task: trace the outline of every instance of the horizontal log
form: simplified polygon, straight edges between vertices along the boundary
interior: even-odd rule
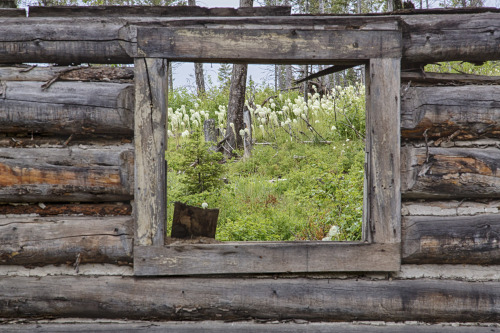
[[[0,264],[17,265],[40,265],[72,263],[132,263],[133,225],[133,217],[52,217],[48,218],[34,217],[0,218]]]
[[[132,143],[132,137],[122,137],[102,135],[96,136],[90,136],[86,134],[76,135],[52,135],[49,137],[39,135],[29,132],[27,133],[17,133],[7,137],[4,133],[0,140],[0,147],[25,148],[37,148],[41,147],[48,148],[67,148],[68,145],[86,147],[97,147],[116,146],[118,145]]]
[[[63,18],[59,19],[45,18],[34,18],[4,19],[0,18],[0,22],[3,32],[0,36],[0,63],[21,63],[26,62],[41,63],[53,63],[61,65],[67,65],[85,63],[113,63],[117,64],[133,62],[131,58],[122,45],[129,44],[130,38],[123,41],[120,29],[126,30],[127,20],[118,18],[108,19],[83,17],[79,18]]]
[[[104,81],[108,82],[125,81],[132,82],[134,75],[134,70],[130,67],[110,67],[106,66],[76,67],[54,66],[46,67],[24,65],[26,66],[8,67],[0,67],[0,81],[49,81],[57,78],[58,81]]]
[[[391,280],[374,281],[359,279],[354,280],[297,278],[293,279],[203,278],[150,278],[144,279],[128,277],[79,277],[54,276],[50,277],[3,277],[0,286],[0,311],[3,317],[25,317],[46,316],[57,317],[155,319],[170,320],[245,320],[249,318],[281,320],[292,319],[335,321],[371,320],[392,321],[424,321],[497,322],[500,318],[500,289],[497,282],[482,282],[478,283],[444,280]]]
[[[428,155],[426,148],[420,148],[402,147],[401,152],[402,169],[401,176],[401,188],[402,198],[419,198],[426,199],[433,198],[437,199],[442,198],[500,198],[500,150],[496,148],[481,149],[477,148],[428,148]]]
[[[153,24],[191,26],[196,25],[208,33],[210,26],[220,28],[225,27],[233,30],[235,36],[242,36],[247,32],[250,38],[258,28],[284,30],[282,45],[293,45],[293,40],[302,34],[301,30],[314,26],[317,30],[318,36],[325,35],[324,26],[328,29],[366,29],[368,21],[385,21],[385,27],[389,26],[388,20],[396,27],[401,21],[403,28],[403,62],[412,63],[425,63],[456,60],[481,61],[500,59],[500,51],[497,45],[496,36],[500,30],[500,13],[489,13],[437,15],[416,15],[384,17],[333,17],[304,17],[300,16],[278,17],[233,18],[215,17],[194,19],[185,17],[181,18],[137,17],[114,14],[118,16],[107,18],[77,17],[55,18],[46,17],[18,18],[0,18],[0,24],[6,32],[0,36],[0,63],[39,62],[66,64],[87,62],[98,63],[133,63],[132,58],[135,54],[136,32],[136,25],[152,26]],[[323,52],[310,53],[319,44],[315,37],[300,45],[304,47],[303,52],[296,52],[300,58],[297,62],[307,62],[306,56],[313,56],[309,62],[313,61]],[[234,58],[243,58],[256,47],[263,50],[267,48],[273,50],[277,47],[274,40],[260,39],[258,43],[248,45],[244,54],[230,56]],[[280,51],[271,56],[273,62],[279,62],[283,57]],[[321,45],[317,50],[333,45],[329,42]],[[198,55],[200,59],[204,58],[200,48]],[[366,31],[367,37],[374,32]],[[241,29],[252,25],[252,29]],[[259,62],[264,62],[261,55]],[[347,47],[343,44],[341,50]],[[295,36],[292,31],[298,32]]]
[[[188,275],[211,274],[306,272],[345,271],[398,271],[400,259],[400,244],[375,244],[339,242],[265,242],[253,243],[253,242],[227,244],[188,244],[165,246],[137,246],[133,249],[136,260],[134,266],[134,274],[139,276],[160,275]]]
[[[36,322],[25,321],[21,324],[16,322],[1,324],[9,332],[89,332],[144,332],[153,333],[157,332],[186,333],[252,333],[256,332],[271,333],[301,333],[305,332],[326,333],[336,332],[355,333],[397,333],[404,332],[427,333],[466,333],[472,330],[476,333],[489,333],[494,332],[499,328],[498,324],[473,325],[449,323],[430,324],[426,323],[412,323],[374,322],[350,323],[310,322],[302,320],[279,321],[267,321],[226,322],[216,321],[188,322],[128,321],[124,322],[94,321],[74,320],[67,320],[63,323],[56,323],[49,321],[36,320]]]
[[[280,6],[241,8],[208,8],[196,6],[114,6],[68,6],[44,7],[30,6],[29,17],[71,17],[86,16],[113,17],[134,16],[149,17],[147,16],[158,17],[192,17],[215,16],[286,16],[291,14],[291,7]]]
[[[430,63],[440,61],[451,61],[458,60],[476,62],[500,59],[500,51],[497,38],[500,31],[500,13],[489,13],[439,15],[418,15],[400,16],[404,22],[403,27],[404,61],[412,63]]]
[[[132,206],[128,203],[123,203],[92,203],[88,204],[84,203],[66,203],[62,204],[52,203],[39,203],[31,204],[27,203],[19,204],[0,204],[0,215],[11,215],[30,214],[45,217],[43,216],[65,215],[65,216],[72,215],[104,216],[131,215],[132,211]]]
[[[132,199],[133,191],[133,151],[130,145],[122,145],[124,146],[90,149],[70,147],[64,149],[50,148],[0,148],[0,168],[2,176],[0,180],[0,202],[51,202],[90,201],[94,202],[105,201],[126,201]]]
[[[258,63],[296,63],[300,62],[317,63],[330,63],[335,60],[366,60],[372,58],[399,58],[401,54],[401,37],[399,31],[378,31],[328,30],[324,31],[300,29],[287,30],[279,29],[243,29],[235,30],[231,27],[227,29],[169,28],[140,27],[137,32],[138,48],[138,53],[146,57],[155,57],[166,58],[176,61],[202,61]]]
[[[402,216],[464,216],[468,215],[470,216],[482,214],[493,214],[500,213],[500,201],[492,201],[488,200],[480,202],[476,201],[452,200],[447,201],[429,201],[425,202],[413,201],[408,201],[402,202]]]
[[[403,95],[401,103],[401,134],[403,139],[416,140],[424,140],[424,131],[429,139],[447,138],[451,136],[455,140],[467,140],[486,137],[493,138],[500,138],[500,85],[489,85],[485,86],[473,85],[460,86],[409,87]]]
[[[56,82],[43,90],[41,82],[25,81],[1,81],[0,86],[0,131],[7,133],[25,132],[47,134],[91,134],[124,135],[129,137],[133,136],[134,85],[130,84],[109,83],[95,82],[90,83],[78,82]]]
[[[488,215],[450,217],[420,216],[404,217],[402,231],[402,257],[403,263],[412,264],[466,264],[491,265],[500,264],[500,215],[496,214]]]
[[[493,84],[497,85],[500,84],[500,76],[490,76],[467,74],[442,73],[424,72],[420,71],[416,72],[401,72],[401,82],[407,85],[409,81],[412,86],[425,86],[446,85],[456,86],[459,85],[489,85]]]

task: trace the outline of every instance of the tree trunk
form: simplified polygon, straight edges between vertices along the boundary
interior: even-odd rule
[[[198,96],[204,95],[205,91],[205,86],[203,68],[203,64],[201,63],[195,63],[195,76],[197,91]],[[196,0],[188,0],[188,6],[196,6]]]
[[[244,130],[243,111],[245,96],[247,72],[247,64],[234,64],[231,81],[227,118],[227,125],[226,136],[228,136],[225,144],[225,148],[224,152],[225,156],[230,157],[235,149],[244,147],[242,138],[239,134],[239,130]],[[240,0],[240,7],[253,7],[253,0]]]

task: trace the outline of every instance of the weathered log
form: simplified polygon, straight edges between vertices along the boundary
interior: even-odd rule
[[[412,63],[429,63],[439,61],[448,61],[459,60],[477,62],[500,59],[500,51],[497,38],[500,31],[500,13],[481,13],[475,14],[431,15],[400,16],[403,22],[404,61]]]
[[[132,137],[122,137],[102,135],[96,136],[90,136],[85,134],[77,135],[63,135],[65,136],[52,135],[49,137],[23,132],[25,133],[17,133],[7,137],[5,134],[1,134],[0,141],[0,147],[25,148],[37,148],[41,147],[48,148],[67,148],[68,145],[75,146],[79,146],[79,145],[97,148],[98,147],[115,146],[132,143]]]
[[[60,323],[48,321],[34,320],[32,322],[24,320],[22,324],[14,320],[3,324],[3,329],[10,333],[23,332],[122,332],[141,332],[156,333],[160,332],[181,333],[252,333],[256,332],[267,333],[302,333],[306,332],[323,333],[341,332],[348,333],[397,333],[404,332],[427,333],[468,333],[472,330],[476,333],[489,333],[494,332],[499,328],[498,324],[489,324],[481,325],[476,323],[473,327],[469,324],[445,323],[433,324],[417,322],[394,323],[370,322],[339,323],[331,322],[309,322],[302,320],[293,320],[280,322],[276,321],[265,322],[261,321],[229,322],[216,321],[212,320],[199,322],[170,322],[148,321],[104,322],[73,319]]]
[[[417,86],[424,86],[447,85],[453,86],[462,85],[488,85],[492,84],[496,85],[500,84],[500,76],[490,76],[467,74],[441,73],[427,72],[418,71],[418,72],[403,72],[401,74],[401,80],[402,84],[408,84],[409,81],[412,87]]]
[[[0,204],[0,215],[7,215],[34,214],[42,217],[46,216],[63,215],[67,216],[72,215],[106,216],[131,215],[132,211],[132,206],[128,203],[93,203],[89,204],[85,203],[69,203],[59,204],[55,203],[17,204]]]
[[[167,100],[166,100],[168,64],[167,59],[135,58],[135,111],[134,116],[135,174],[135,182],[134,191],[136,226],[135,245],[164,245],[166,217],[166,167],[165,154],[167,133],[166,128]]]
[[[132,263],[133,227],[133,217],[52,217],[48,218],[36,217],[17,217],[0,219],[0,264],[19,265],[40,265],[72,263]]]
[[[489,265],[500,264],[500,214],[490,215],[449,217],[423,216],[403,217],[402,245],[402,257],[403,263],[414,264],[468,264]]]
[[[3,277],[0,286],[0,311],[3,317],[33,317],[37,316],[95,318],[116,318],[143,319],[154,318],[166,320],[245,320],[249,318],[281,320],[292,319],[335,321],[371,320],[392,321],[424,321],[497,322],[500,318],[500,289],[497,282],[483,282],[479,283],[433,279],[380,281],[300,278],[292,279],[206,278],[150,278],[144,279],[114,276],[87,277],[79,276],[50,276],[46,277]]]
[[[426,148],[417,148],[403,147],[401,151],[402,169],[401,176],[401,189],[403,198],[421,198],[425,199],[434,198],[500,198],[500,150],[496,148],[479,149],[475,148],[428,148],[428,154]]]
[[[44,17],[0,19],[0,24],[5,31],[0,37],[0,63],[43,62],[66,64],[87,62],[98,63],[132,63],[135,52],[136,25],[152,26],[156,23],[164,24],[203,27],[204,32],[215,31],[206,28],[210,26],[230,28],[236,35],[254,34],[259,31],[259,26],[264,27],[259,33],[264,33],[269,29],[282,30],[285,26],[290,33],[281,35],[283,45],[292,44],[309,28],[316,28],[319,37],[325,33],[322,29],[351,29],[355,32],[359,29],[366,29],[366,36],[373,34],[374,30],[382,28],[395,27],[401,22],[403,27],[403,61],[413,63],[426,63],[440,61],[458,60],[481,61],[500,59],[500,51],[496,42],[496,35],[500,29],[500,13],[457,14],[447,15],[421,15],[392,17],[285,17],[225,18],[221,17],[201,18],[183,18],[135,17],[119,14],[119,9],[112,9],[116,17],[106,18],[77,17],[57,18]],[[229,54],[229,58],[243,61],[249,51],[256,52],[264,51],[270,59],[263,59],[257,54],[258,61],[277,62],[285,58],[281,50],[273,55],[268,51],[276,48],[276,39],[263,39],[246,47],[241,55]],[[310,63],[316,61],[320,53],[312,53],[318,43],[315,37],[303,42],[304,52],[298,52],[296,62]],[[213,59],[198,48],[197,59]],[[318,50],[333,44],[329,42],[320,46]],[[337,53],[337,58],[341,57],[342,53]],[[372,22],[378,22],[376,28]],[[246,30],[241,27],[253,28]],[[390,56],[384,52],[383,56]]]
[[[60,81],[100,81],[113,82],[117,81],[122,82],[132,82],[134,75],[132,67],[113,67],[103,66],[81,67],[70,67],[60,66],[42,67],[25,65],[27,66],[9,67],[0,67],[0,81],[49,81],[55,78]]]
[[[471,216],[483,214],[496,214],[500,213],[500,201],[483,200],[480,202],[476,201],[452,200],[447,201],[406,201],[402,203],[402,215],[405,216]]]
[[[347,242],[237,242],[236,243],[210,244],[178,244],[161,247],[157,246],[135,246],[134,251],[135,260],[134,267],[134,274],[140,276],[163,275],[196,275],[219,274],[295,273],[305,273],[334,271],[339,272],[383,272],[394,272],[400,269],[400,244],[375,244]]]
[[[56,82],[43,90],[41,82],[0,81],[0,130],[7,133],[26,132],[34,133],[77,134],[91,134],[124,135],[130,137],[133,133],[133,106],[134,94],[133,85],[129,84],[108,83]]]
[[[208,8],[196,6],[105,6],[83,6],[85,7],[73,6],[41,7],[34,6],[30,6],[29,17],[56,17],[95,16],[113,17],[134,16],[149,17],[147,16],[158,17],[192,17],[215,16],[286,16],[291,14],[291,7],[284,6],[274,7],[236,8]]]
[[[400,97],[400,58],[397,59],[370,59],[366,77],[367,89],[366,106],[367,110],[366,123],[367,130],[366,143],[366,162],[364,203],[363,215],[364,221],[370,221],[364,224],[363,239],[377,243],[400,243],[401,198],[400,185],[401,181],[400,145]]]
[[[484,86],[469,85],[456,87],[441,86],[429,87],[409,87],[403,94],[401,108],[401,134],[403,139],[418,140],[424,140],[424,131],[429,139],[451,138],[458,140],[467,140],[486,137],[495,138],[500,138],[500,85],[490,85]]]
[[[131,63],[132,59],[121,45],[127,44],[130,39],[122,40],[119,29],[125,28],[127,21],[119,18],[107,19],[81,17],[83,18],[62,18],[58,19],[46,18],[38,18],[0,19],[0,24],[3,32],[0,36],[0,63],[44,62],[62,65],[75,63],[76,64],[89,62],[94,63],[113,63],[117,64],[124,63]]]
[[[399,58],[401,54],[401,39],[400,32],[396,30],[309,30],[305,27],[293,29],[289,31],[281,29],[257,29],[249,27],[245,29],[234,29],[230,25],[227,29],[206,29],[177,27],[173,28],[153,27],[139,27],[137,31],[138,53],[148,57],[163,57],[177,61],[203,61],[257,63],[330,63],[335,60],[361,61],[373,58]]]
[[[50,148],[0,148],[0,168],[2,176],[0,180],[0,202],[29,202],[112,201],[126,201],[132,199],[133,189],[133,152],[130,145],[124,145],[119,147],[112,147],[93,149],[70,147],[64,149]]]

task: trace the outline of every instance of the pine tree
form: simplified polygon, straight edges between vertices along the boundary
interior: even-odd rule
[[[184,184],[188,193],[191,194],[201,193],[205,191],[210,191],[215,189],[222,185],[221,177],[225,169],[223,164],[219,164],[223,157],[222,153],[214,152],[209,149],[212,143],[204,141],[203,135],[200,129],[196,129],[183,148],[183,159],[181,164],[185,177]]]

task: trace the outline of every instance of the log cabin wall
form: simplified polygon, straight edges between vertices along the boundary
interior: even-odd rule
[[[440,322],[500,322],[500,93],[500,78],[423,73],[413,69],[428,61],[461,60],[482,61],[500,59],[499,43],[490,41],[500,34],[500,13],[490,9],[463,14],[401,15],[404,41],[401,105],[402,270],[389,274],[363,273],[207,277],[139,278],[133,276],[133,227],[132,207],[134,174],[133,127],[133,74],[130,68],[71,66],[44,67],[19,64],[30,62],[49,62],[65,65],[83,62],[110,63],[133,63],[134,25],[175,20],[182,12],[136,8],[114,9],[35,9],[25,18],[22,10],[0,10],[0,64],[0,315],[6,323],[16,318],[78,318],[241,321],[246,320],[293,322],[350,322],[344,326],[325,326],[324,330],[358,331],[357,321],[376,321],[387,329],[402,330],[379,322],[406,322],[404,328],[415,324],[407,321]],[[253,16],[254,12],[213,12],[196,8],[198,16]],[[292,24],[285,12],[275,19]],[[368,323],[361,329],[378,332],[378,328]],[[436,331],[436,326],[418,327],[422,331]],[[302,327],[291,326],[286,331],[302,331]],[[266,19],[243,19],[265,24]],[[82,21],[75,31],[74,19]],[[253,322],[248,324],[247,331],[255,329]],[[228,329],[223,325],[212,331]]]

